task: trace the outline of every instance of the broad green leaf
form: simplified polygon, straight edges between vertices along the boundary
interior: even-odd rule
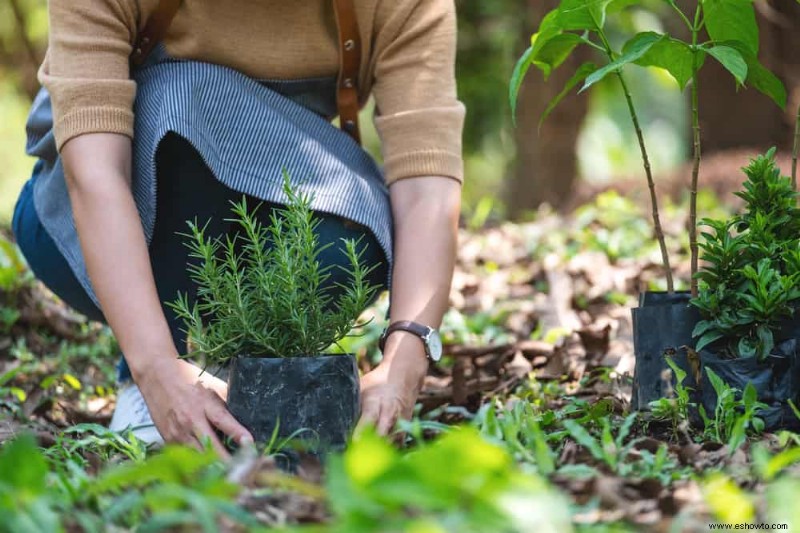
[[[544,74],[545,79],[549,78],[550,74],[563,63],[577,46],[586,41],[583,37],[574,33],[563,33],[555,36],[551,39],[534,54],[533,62]]]
[[[722,338],[724,334],[717,331],[712,331],[703,335],[697,342],[695,349],[698,352],[712,343]]]
[[[587,77],[581,92],[587,89],[604,78],[609,74],[620,70],[624,65],[632,63],[639,59],[650,50],[655,43],[664,38],[664,36],[653,32],[639,33],[629,41],[625,46],[626,51],[622,55],[612,62],[594,72]]]
[[[731,47],[718,45],[707,49],[708,54],[715,58],[721,65],[733,75],[738,85],[744,85],[747,78],[748,70],[748,66],[745,60],[737,50]]]
[[[581,66],[565,85],[561,92],[549,103],[539,122],[540,127],[554,110],[572,90],[590,74],[597,70],[597,66],[592,63],[586,63]]]
[[[611,0],[563,0],[559,8],[559,15],[557,21],[562,30],[585,30],[596,31],[603,28],[605,23],[606,9]]]
[[[725,41],[740,41],[752,55],[758,55],[759,45],[759,31],[757,25],[753,0],[703,0],[704,19],[706,29],[712,40],[718,43]]]
[[[512,121],[516,122],[516,117],[517,103],[520,89],[523,81],[533,61],[534,53],[534,49],[530,46],[517,62],[513,71],[509,88],[509,99],[512,115]]]
[[[786,89],[782,81],[759,62],[757,58],[753,57],[744,56],[748,66],[748,76],[746,81],[749,86],[756,89],[773,100],[781,109],[785,109],[787,104],[788,97]]]
[[[4,444],[0,452],[0,486],[5,485],[20,494],[26,494],[38,495],[44,493],[48,468],[46,460],[38,447],[34,438],[29,435],[24,435]]]
[[[668,37],[658,41],[639,59],[635,61],[636,65],[655,67],[666,70],[676,81],[683,91],[692,77],[694,56],[690,46],[681,41]],[[700,53],[700,67],[705,60],[705,53]]]
[[[715,326],[715,322],[710,320],[703,320],[698,322],[693,330],[692,335],[693,338],[699,337]]]

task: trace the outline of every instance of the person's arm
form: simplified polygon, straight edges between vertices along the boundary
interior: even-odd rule
[[[399,0],[383,3],[378,15],[375,39],[375,73],[376,127],[381,138],[394,221],[394,259],[390,322],[409,320],[437,329],[447,308],[454,265],[463,172],[461,146],[464,106],[457,100],[455,78],[456,20],[453,0]],[[382,362],[362,379],[362,424],[374,423],[380,433],[389,433],[398,419],[411,417],[428,365],[422,340],[412,334],[400,331],[388,336]]]
[[[123,135],[99,133],[78,136],[66,143],[62,150],[62,157],[76,225],[90,278],[106,319],[113,330],[160,433],[167,441],[198,445],[209,439],[220,454],[227,455],[211,427],[217,428],[237,441],[252,438],[227,410],[221,394],[225,394],[225,384],[206,374],[199,380],[200,369],[178,357],[157,293],[141,223],[130,189],[131,140]]]
[[[225,383],[203,375],[204,386],[198,384],[200,369],[178,358],[156,291],[143,231],[130,188],[131,158],[131,139],[134,119],[132,110],[136,87],[130,78],[129,58],[139,22],[147,18],[157,2],[136,2],[128,0],[49,0],[48,5],[50,27],[47,57],[39,73],[40,79],[49,91],[53,106],[55,139],[62,158],[76,224],[89,275],[105,316],[117,337],[158,429],[167,441],[195,444],[209,437],[219,451],[223,451],[210,426],[215,426],[235,438],[249,435],[227,411],[220,396],[209,389],[225,394]]]
[[[419,177],[400,181],[390,188],[392,206],[395,223],[395,263],[393,273],[390,322],[409,320],[435,328],[439,328],[444,313],[447,309],[454,265],[461,196],[461,186],[457,181],[446,177]],[[420,337],[401,331],[391,333],[386,342],[382,361],[376,369],[362,377],[362,424],[373,423],[381,435],[390,432],[399,418],[410,418],[429,364]]]

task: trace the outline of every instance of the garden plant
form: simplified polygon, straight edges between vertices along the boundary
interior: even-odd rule
[[[693,148],[693,161],[688,222],[692,277],[691,296],[698,295],[697,193],[702,153],[700,124],[699,73],[708,60],[718,61],[732,77],[737,86],[750,86],[770,97],[781,109],[786,107],[787,95],[782,82],[759,62],[759,33],[753,1],[698,0],[689,14],[674,0],[666,0],[666,8],[674,12],[690,36],[689,41],[665,32],[647,31],[632,36],[616,51],[606,29],[607,18],[627,9],[651,9],[645,2],[613,1],[563,0],[560,5],[545,16],[531,40],[531,45],[519,61],[512,78],[510,93],[513,108],[523,79],[532,64],[546,76],[564,63],[578,46],[590,47],[602,61],[599,65],[592,62],[582,65],[547,109],[542,120],[576,87],[582,83],[581,93],[612,74],[619,81],[638,140],[650,196],[655,236],[659,242],[667,285],[667,294],[647,293],[640,294],[640,306],[633,311],[636,364],[632,402],[635,407],[645,407],[663,395],[662,372],[668,369],[664,356],[666,350],[692,345],[692,333],[699,316],[687,305],[690,294],[676,294],[668,249],[659,215],[659,203],[647,148],[633,97],[622,69],[629,64],[663,69],[673,77],[682,91],[690,87]],[[683,368],[690,366],[684,355],[675,360]]]
[[[323,355],[359,325],[358,318],[378,290],[368,280],[372,269],[362,265],[363,248],[358,241],[342,239],[341,251],[346,257],[350,284],[332,282],[333,266],[321,266],[319,256],[327,247],[320,246],[316,232],[319,222],[311,210],[312,197],[293,187],[287,174],[283,184],[288,203],[269,214],[269,225],[263,224],[243,200],[232,207],[238,233],[224,238],[209,238],[197,222],[189,224],[190,274],[199,287],[194,302],[185,293],[170,305],[184,321],[194,355],[203,356],[207,364],[229,366],[228,408],[260,443],[297,434],[304,440],[318,440],[321,447],[343,446],[357,418],[359,406],[358,374],[353,355]]]
[[[770,430],[797,422],[787,401],[796,401],[800,393],[800,373],[797,362],[797,331],[792,320],[800,298],[800,212],[791,178],[782,176],[776,164],[774,148],[765,155],[757,157],[744,169],[747,179],[738,195],[746,204],[743,213],[726,220],[703,220],[702,224],[708,228],[701,244],[705,266],[697,276],[700,286],[699,296],[690,302],[700,310],[703,320],[698,322],[693,333],[701,364],[707,375],[711,369],[727,383],[743,391],[746,385],[754,386],[759,399],[770,402],[762,411]],[[706,410],[713,408],[715,401],[714,387],[702,386]]]

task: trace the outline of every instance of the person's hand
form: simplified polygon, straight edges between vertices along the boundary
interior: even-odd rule
[[[166,358],[150,366],[136,381],[147,404],[156,427],[166,442],[186,444],[201,448],[208,440],[222,458],[230,457],[215,433],[214,427],[241,445],[253,441],[252,435],[230,414],[225,403],[227,395],[227,387],[226,383],[208,373],[202,373],[200,368],[184,360]]]
[[[373,370],[361,378],[361,417],[358,428],[373,424],[380,435],[388,435],[393,429],[399,419],[408,419],[412,416],[415,404],[428,368],[428,361],[422,344],[419,338],[403,332],[395,332],[388,338],[382,362]]]

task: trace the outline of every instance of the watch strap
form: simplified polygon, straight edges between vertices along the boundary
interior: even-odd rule
[[[397,331],[404,331],[409,332],[419,337],[424,340],[429,333],[431,328],[412,321],[397,321],[388,326],[387,328],[381,336],[379,343],[379,346],[382,352],[383,350],[387,339],[389,335]]]

